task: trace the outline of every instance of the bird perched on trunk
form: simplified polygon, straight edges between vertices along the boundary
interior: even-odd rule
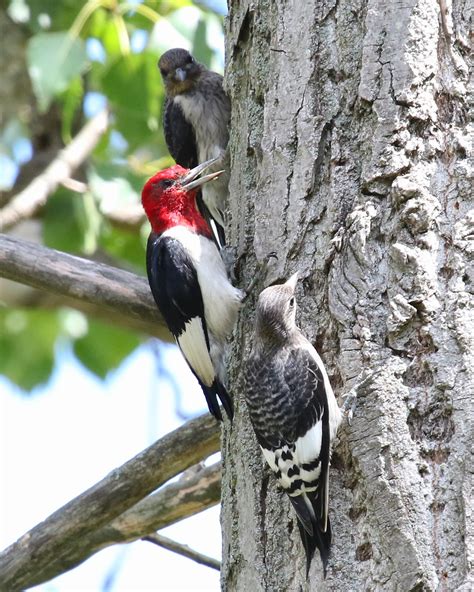
[[[252,352],[246,364],[245,387],[245,396],[252,424],[259,444],[267,462],[288,495],[297,515],[299,528],[306,555],[307,575],[316,548],[319,549],[325,576],[331,543],[331,531],[328,511],[329,469],[332,443],[341,419],[341,415],[324,366],[317,352],[295,324],[296,305],[295,294],[297,279],[297,273],[284,284],[271,286],[262,291],[259,297],[256,310],[256,322]]]
[[[198,380],[205,395],[210,412],[218,419],[222,417],[217,398],[219,398],[229,418],[233,416],[232,401],[223,384],[222,366],[226,340],[234,325],[243,294],[229,282],[223,262],[209,226],[196,207],[196,196],[201,187],[219,177],[221,170],[199,177],[205,171],[215,164],[212,160],[189,170],[177,165],[157,173],[146,182],[142,192],[142,203],[152,228],[147,247],[147,269],[149,282],[155,301],[189,366]]]
[[[179,48],[169,50],[162,55],[158,64],[164,82],[166,93],[166,99],[164,111],[164,132],[167,145],[170,153],[177,163],[186,168],[194,168],[198,163],[213,159],[218,159],[211,171],[223,168],[225,153],[229,136],[230,102],[223,89],[223,77],[217,73],[209,70],[203,65],[197,62],[187,50]],[[225,243],[224,228],[228,194],[228,173],[224,172],[217,181],[202,188],[202,198],[207,209],[202,212],[206,218],[211,217],[215,224],[220,247]]]

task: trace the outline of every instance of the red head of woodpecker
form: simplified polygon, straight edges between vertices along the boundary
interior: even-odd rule
[[[187,50],[180,48],[169,49],[162,55],[158,64],[165,87],[166,99],[163,124],[166,142],[170,153],[177,163],[187,168],[195,167],[198,163],[212,159],[217,159],[213,171],[223,167],[225,154],[229,136],[230,102],[223,88],[223,80],[221,75],[208,69],[202,64],[198,63]],[[228,196],[228,176],[225,171],[216,182],[206,185],[202,188],[202,198],[198,195],[199,206],[205,218],[213,223],[220,244],[224,245],[224,222]]]
[[[152,228],[147,247],[147,270],[150,287],[157,305],[187,362],[200,384],[206,398],[210,412],[218,419],[222,419],[217,397],[221,401],[229,418],[233,416],[232,402],[223,384],[222,367],[226,341],[234,325],[243,294],[229,282],[223,262],[209,226],[197,208],[196,197],[200,187],[218,177],[222,173],[218,171],[199,177],[215,162],[210,160],[189,171],[178,165],[160,172],[147,181],[142,192],[142,203]]]
[[[218,171],[201,177],[198,176],[211,165],[207,162],[189,171],[178,164],[157,173],[146,182],[142,192],[142,204],[151,225],[153,232],[160,234],[172,226],[183,225],[204,236],[212,239],[212,231],[196,206],[196,198],[201,186],[211,180],[218,178],[222,171]]]

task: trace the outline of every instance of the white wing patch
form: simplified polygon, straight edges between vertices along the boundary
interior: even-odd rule
[[[202,382],[207,386],[211,386],[215,378],[215,372],[207,347],[205,336],[201,319],[199,317],[195,317],[186,323],[184,332],[177,338],[178,344],[186,360]]]
[[[322,438],[322,416],[314,426],[307,431],[303,436],[298,438],[295,443],[296,448],[295,455],[295,459],[298,465],[306,464],[311,462],[320,457]]]

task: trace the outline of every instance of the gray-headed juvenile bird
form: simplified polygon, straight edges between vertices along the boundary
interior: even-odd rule
[[[305,549],[307,575],[316,548],[319,549],[325,576],[331,545],[331,529],[328,513],[329,469],[332,443],[341,419],[341,414],[321,359],[312,345],[304,336],[295,323],[296,308],[295,293],[297,278],[296,273],[286,283],[269,287],[262,291],[257,302],[255,331],[252,352],[246,363],[245,378],[245,396],[251,421],[259,444],[267,462],[290,499],[297,515],[301,538]]]
[[[217,73],[209,70],[202,64],[198,63],[187,50],[180,48],[169,49],[162,55],[158,64],[164,83],[166,92],[166,101],[164,111],[164,132],[167,145],[170,153],[177,163],[185,168],[192,169],[200,163],[212,159],[219,159],[210,172],[224,168],[224,158],[229,136],[230,102],[223,89],[223,77]],[[202,187],[202,199],[207,209],[203,209],[198,197],[198,204],[206,219],[210,216],[216,227],[217,237],[221,247],[225,242],[224,228],[225,222],[225,213],[227,205],[229,175],[225,171],[215,182]]]

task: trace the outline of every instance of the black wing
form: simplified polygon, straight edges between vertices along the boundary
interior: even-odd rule
[[[180,106],[173,101],[173,99],[167,98],[165,104],[163,121],[165,138],[169,151],[171,155],[177,163],[185,168],[191,169],[198,165],[198,156],[196,140],[194,130],[192,126],[186,119]]]
[[[251,419],[260,445],[268,449],[274,449],[286,444],[291,445],[308,431],[323,416],[326,424],[328,423],[327,402],[323,377],[317,363],[307,350],[300,348],[283,349],[271,359],[254,358],[249,360],[246,373],[246,397]]]
[[[147,245],[147,270],[149,283],[154,299],[170,330],[177,339],[184,331],[186,322],[198,316],[202,321],[208,349],[209,349],[209,342],[204,312],[204,305],[196,271],[191,260],[178,240],[168,237],[164,237],[151,233]]]

